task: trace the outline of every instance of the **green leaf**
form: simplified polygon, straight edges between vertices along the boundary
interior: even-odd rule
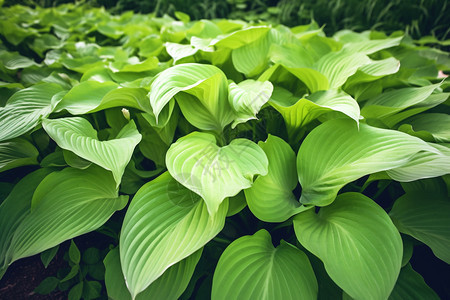
[[[43,127],[52,139],[62,148],[73,152],[77,155],[102,167],[112,172],[118,188],[122,176],[126,166],[130,160],[135,147],[141,141],[141,136],[137,130],[134,121],[129,122],[119,133],[115,140],[103,141],[99,141],[97,137],[97,133],[92,126],[87,120],[80,117],[74,117],[70,118],[64,118],[51,120],[49,119],[43,121]]]
[[[306,138],[300,148],[297,159],[297,166],[298,176],[302,189],[301,203],[323,206],[330,204],[335,198],[338,192],[344,185],[365,175],[386,170],[392,170],[407,165],[412,158],[419,153],[431,157],[439,152],[438,150],[419,139],[397,131],[377,128],[361,123],[359,130],[353,121],[345,119],[335,119],[324,123],[313,130]]]
[[[91,281],[85,280],[83,285],[83,289],[82,296],[84,299],[96,299],[100,297],[101,295],[102,285],[100,282],[96,281]]]
[[[59,172],[54,172],[47,176],[39,185],[34,192],[30,211],[24,211],[26,215],[17,226],[6,254],[6,262],[10,263],[21,258],[31,256],[53,247],[67,240],[94,230],[104,224],[115,211],[121,209],[127,204],[128,196],[117,196],[114,179],[110,172],[95,166],[91,167],[85,170],[67,168]]]
[[[68,300],[77,300],[81,299],[83,291],[83,282],[80,282],[71,288],[68,294]]]
[[[11,70],[15,70],[25,68],[36,65],[38,65],[36,62],[31,59],[27,57],[23,56],[16,52],[9,52],[4,50],[0,50],[0,61],[6,69]]]
[[[45,84],[34,85],[28,88],[19,91],[9,98],[5,106],[0,108],[0,128],[3,128],[0,132],[0,141],[3,141],[17,137],[30,131],[40,123],[40,119],[46,117],[52,112],[54,107],[59,99],[52,97],[63,90],[59,85],[50,83],[43,83]]]
[[[120,260],[127,285],[133,299],[161,276],[171,266],[189,256],[201,248],[222,230],[228,208],[228,201],[224,201],[215,214],[210,215],[204,202],[200,197],[183,187],[166,172],[157,178],[143,186],[135,195],[127,211],[123,224],[120,241]]]
[[[152,83],[149,95],[151,105],[158,124],[160,126],[164,126],[170,117],[171,111],[167,105],[175,96],[183,114],[190,123],[199,128],[205,130],[213,130],[222,131],[223,127],[228,124],[233,120],[233,113],[227,99],[227,80],[225,74],[217,67],[210,65],[196,64],[191,63],[174,66],[160,73]]]
[[[0,228],[3,228],[0,231],[0,279],[3,272],[11,262],[6,253],[17,228],[28,214],[30,210],[32,197],[36,188],[40,183],[51,171],[47,169],[40,169],[29,174],[23,178],[17,183],[4,201],[0,204]]]
[[[432,141],[444,143],[446,142],[450,142],[450,126],[447,125],[450,124],[450,115],[441,113],[426,113],[415,116],[408,120],[397,129],[412,135],[417,136],[422,138],[422,131],[426,132],[427,135],[431,135]]]
[[[109,92],[117,88],[119,84],[109,81],[104,82],[92,81],[84,81],[77,85],[72,88],[62,99],[58,104],[55,109],[55,111],[62,111],[63,109],[67,110],[70,114],[76,115],[83,114],[91,111],[98,107],[102,101],[103,97]]]
[[[282,240],[277,249],[273,246],[270,234],[265,230],[261,230],[250,236],[245,236],[236,240],[227,247],[220,258],[214,274],[211,298],[216,300],[223,299],[295,299],[316,299],[318,291],[317,281],[310,263],[306,255],[294,246]]]
[[[344,92],[335,90],[321,91],[314,93],[308,97],[299,99],[288,91],[280,87],[276,87],[269,103],[282,115],[285,121],[290,137],[294,137],[296,131],[325,113],[335,111],[344,114],[353,119],[358,125],[360,116],[359,105],[352,97]]]
[[[155,281],[142,292],[137,295],[136,300],[155,299],[175,300],[179,298],[186,288],[193,274],[202,252],[202,248],[191,255],[172,266],[164,272],[162,276]],[[131,300],[131,295],[126,286],[120,263],[120,258],[119,249],[117,248],[111,250],[105,258],[104,263],[106,267],[105,282],[108,294],[108,297],[114,300]]]
[[[446,194],[442,194],[432,190],[422,190],[420,191],[408,192],[396,200],[392,209],[389,214],[400,232],[407,234],[424,243],[429,246],[437,257],[450,264],[450,255],[448,250],[450,247],[450,223],[448,219],[450,212],[450,202]]]
[[[440,300],[439,296],[426,284],[422,276],[414,270],[410,264],[408,264],[402,268],[394,288],[388,299],[391,300],[405,300],[403,299],[418,300],[426,299],[435,300]]]
[[[67,150],[63,150],[63,156],[66,163],[71,167],[77,168],[80,169],[85,169],[89,167],[92,163],[91,162],[80,157],[72,152]]]
[[[253,177],[258,174],[263,175],[267,174],[268,161],[264,152],[259,146],[247,139],[235,139],[229,145],[222,147],[217,146],[215,137],[208,133],[193,132],[177,140],[169,149],[166,156],[166,164],[169,172],[176,180],[189,189],[202,197],[206,203],[209,213],[213,216],[224,199],[237,195],[243,189],[249,188],[253,182]]]
[[[283,222],[292,216],[302,211],[306,208],[302,207],[292,192],[297,185],[297,173],[295,165],[295,153],[285,141],[278,137],[270,135],[265,142],[259,142],[258,145],[263,149],[267,156],[269,162],[267,175],[259,176],[255,181],[251,187],[245,190],[245,194],[249,208],[256,217],[265,222]]]
[[[39,152],[28,140],[20,138],[16,138],[8,141],[0,142],[0,172],[22,166],[31,165],[38,165],[37,159]]]
[[[70,261],[74,263],[75,264],[80,264],[81,254],[78,248],[72,239],[71,242],[69,249],[69,255]]]
[[[229,34],[222,37],[218,37],[211,42],[211,44],[218,48],[222,48],[222,47],[226,48],[235,49],[241,47],[245,45],[253,42],[260,38],[264,35],[267,34],[271,27],[265,26],[253,26],[241,30],[235,31]]]
[[[101,258],[100,254],[100,250],[98,248],[90,247],[83,252],[82,259],[83,263],[93,265],[99,262]]]
[[[437,84],[421,87],[411,87],[392,90],[382,93],[366,102],[361,111],[361,114],[366,118],[380,119],[387,125],[391,127],[396,123],[388,118],[408,108],[420,105],[422,106],[426,105],[426,101],[430,96],[441,84]]]
[[[44,279],[33,291],[39,294],[44,295],[50,294],[53,290],[55,290],[59,282],[59,279],[51,276]]]
[[[229,85],[229,102],[236,113],[236,117],[231,128],[235,128],[237,124],[245,122],[252,119],[256,119],[257,114],[265,103],[270,99],[273,89],[273,85],[268,81],[260,82],[262,81],[246,80],[236,84],[232,81]]]
[[[321,208],[317,215],[313,209],[294,216],[294,227],[297,238],[304,247],[322,260],[328,273],[335,283],[354,299],[386,299],[393,289],[401,268],[402,254],[402,241],[399,233],[385,211],[370,199],[360,193],[346,193],[340,195],[331,205]]]
[[[199,49],[191,45],[187,45],[168,42],[164,44],[166,48],[167,53],[173,58],[173,63],[176,64],[176,62],[184,58],[192,56],[196,54],[198,50]]]
[[[47,268],[50,263],[53,259],[57,253],[59,249],[59,245],[56,246],[47,250],[43,251],[40,255],[41,260],[45,268]]]
[[[80,271],[80,265],[76,264],[72,266],[69,273],[60,281],[62,282],[66,282],[78,275]]]

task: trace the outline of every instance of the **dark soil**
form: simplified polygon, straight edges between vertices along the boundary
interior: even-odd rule
[[[5,300],[11,300],[32,299],[41,300],[39,299],[60,300],[67,299],[68,295],[68,292],[55,291],[47,295],[41,295],[34,292],[34,290],[46,277],[55,276],[58,269],[67,264],[63,259],[63,249],[59,249],[58,253],[50,263],[46,269],[40,259],[40,255],[37,255],[19,260],[13,263],[8,269],[0,281],[0,299]]]

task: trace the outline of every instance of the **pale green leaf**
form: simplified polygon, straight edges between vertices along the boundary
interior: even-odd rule
[[[175,43],[171,43],[167,42],[165,45],[167,53],[174,59],[173,63],[176,64],[176,62],[184,58],[192,56],[197,53],[198,50],[199,49],[191,45],[187,45]]]
[[[160,73],[152,83],[149,95],[151,105],[158,125],[163,126],[167,123],[171,113],[167,104],[176,96],[183,114],[190,123],[199,128],[205,130],[216,130],[221,131],[225,125],[229,124],[233,119],[233,114],[231,109],[227,100],[227,80],[225,74],[215,66],[191,63],[174,66]],[[161,121],[161,114],[162,113],[163,118]]]
[[[439,154],[438,150],[419,139],[397,131],[377,128],[361,123],[359,129],[353,121],[346,119],[335,119],[324,123],[313,130],[306,138],[300,148],[297,159],[297,168],[299,180],[302,187],[301,203],[323,206],[330,204],[335,198],[339,190],[346,184],[363,176],[381,171],[390,170],[404,166],[416,155],[420,152],[425,156]]]
[[[30,165],[34,165],[38,164],[37,159],[39,152],[28,140],[20,138],[17,138],[7,141],[0,142],[0,172],[22,166]]]
[[[64,109],[70,113],[76,115],[83,114],[95,109],[99,106],[103,97],[109,92],[117,88],[119,84],[109,81],[104,82],[92,81],[84,81],[77,85],[72,88],[62,99],[56,107],[54,111],[60,111]]]
[[[208,133],[193,132],[177,140],[169,149],[166,156],[166,164],[169,172],[175,179],[189,189],[202,197],[206,203],[210,214],[214,215],[223,200],[236,195],[243,189],[249,188],[252,184],[254,175],[263,175],[267,174],[268,161],[265,153],[258,145],[247,139],[235,139],[229,145],[222,147],[217,146],[215,137]]]
[[[0,279],[3,273],[11,262],[11,258],[6,255],[8,249],[11,243],[11,240],[17,228],[29,213],[33,194],[36,188],[40,183],[51,171],[47,169],[40,169],[31,173],[24,177],[17,183],[4,201],[0,204],[0,226],[3,230],[0,230]]]
[[[294,152],[288,144],[280,138],[275,136],[269,135],[268,139],[264,142],[259,142],[258,145],[263,149],[267,156],[269,162],[267,175],[258,177],[250,188],[245,190],[245,195],[249,208],[256,217],[265,222],[282,222],[305,209],[298,201],[292,192],[297,185],[297,173],[295,165],[296,156]]]
[[[358,125],[360,116],[359,105],[351,96],[342,91],[333,90],[321,91],[314,93],[308,97],[299,99],[283,88],[276,87],[269,103],[283,116],[290,136],[294,136],[296,131],[325,113],[335,111],[342,113],[353,119]]]
[[[421,300],[426,299],[433,300],[437,300],[441,299],[425,282],[422,276],[414,270],[410,264],[408,264],[400,270],[400,274],[398,278],[395,286],[393,290],[388,299],[391,300]]]
[[[204,202],[200,197],[183,187],[167,172],[145,185],[137,192],[132,201],[125,217],[120,238],[120,259],[127,286],[133,298],[157,280],[168,268],[194,253],[201,248],[222,230],[228,208],[228,201],[224,201],[215,214],[210,215]]]
[[[450,263],[450,254],[448,250],[450,247],[450,223],[449,219],[450,211],[450,202],[446,194],[439,194],[432,190],[424,190],[407,193],[396,200],[392,209],[389,214],[400,232],[410,235],[428,245],[436,256],[445,262]]]
[[[177,300],[185,290],[191,278],[195,268],[201,256],[202,248],[191,255],[172,266],[163,273],[163,275],[156,280],[135,298],[137,300],[156,299],[173,300]],[[105,274],[105,283],[109,298],[113,300],[131,300],[131,295],[127,288],[120,263],[120,259],[119,248],[113,248],[104,259],[104,264],[106,269]]]
[[[42,83],[19,91],[9,98],[5,106],[0,108],[0,141],[8,140],[26,133],[36,127],[40,122],[41,118],[47,117],[53,110],[56,101],[52,100],[54,95],[55,95],[63,90],[59,85],[51,83]]]
[[[297,238],[304,247],[322,260],[328,273],[335,283],[354,299],[386,299],[393,289],[401,268],[402,254],[402,241],[399,233],[385,211],[370,199],[360,193],[346,193],[340,195],[331,205],[321,208],[317,215],[313,209],[299,214],[294,217],[294,227]]]
[[[236,240],[227,247],[220,258],[214,274],[211,299],[217,300],[224,299],[230,300],[245,299],[277,300],[282,299],[316,299],[318,291],[317,281],[310,263],[306,255],[294,246],[282,240],[279,246],[275,248],[272,243],[270,234],[265,230],[261,230],[250,236],[245,236]]]
[[[250,27],[240,30],[235,31],[227,35],[220,37],[220,36],[213,40],[211,44],[218,48],[222,48],[222,47],[231,49],[235,49],[241,47],[245,45],[253,42],[257,40],[269,32],[270,27],[266,26],[253,26],[255,27]]]
[[[141,136],[137,130],[133,120],[121,129],[116,139],[105,141],[99,141],[97,137],[97,133],[92,126],[87,120],[80,117],[73,117],[71,118],[65,118],[50,120],[51,119],[44,120],[43,127],[52,139],[62,148],[73,152],[77,155],[102,167],[112,172],[117,185],[119,186],[124,170],[131,158],[135,147],[141,141]]]
[[[34,192],[31,204],[31,210],[16,228],[6,255],[6,262],[12,262],[21,258],[31,256],[53,247],[67,240],[94,230],[104,224],[116,210],[120,210],[127,204],[128,196],[118,196],[113,176],[107,171],[96,166],[92,166],[88,169],[82,170],[67,168],[59,172],[53,172],[42,181]]]
[[[262,81],[246,80],[237,84],[232,81],[229,85],[229,94],[228,99],[236,114],[236,118],[232,124],[232,128],[236,127],[237,124],[245,122],[252,119],[256,119],[257,114],[261,108],[271,97],[273,89],[273,85],[268,81],[260,82]]]
[[[413,117],[400,126],[398,130],[414,135],[418,134],[422,131],[429,133],[436,142],[450,142],[450,115],[441,113],[425,113]]]
[[[361,111],[361,114],[366,118],[377,118],[382,120],[412,106],[417,105],[426,100],[440,85],[440,83],[422,87],[412,87],[397,89],[379,94],[378,96],[367,101]]]

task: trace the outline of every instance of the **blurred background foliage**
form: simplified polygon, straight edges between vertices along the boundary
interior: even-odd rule
[[[348,29],[359,31],[370,29],[383,31],[389,33],[398,30],[403,30],[416,39],[425,36],[432,36],[440,40],[450,39],[450,0],[444,0],[295,0],[157,0],[83,0],[75,2],[82,2],[95,7],[103,6],[113,13],[119,13],[130,10],[141,13],[155,13],[158,17],[166,14],[173,15],[175,11],[181,11],[190,15],[191,19],[205,19],[222,18],[243,19],[247,21],[262,20],[292,26],[309,23],[312,19],[321,25],[325,25],[324,30],[328,35],[342,29]],[[19,4],[31,6],[51,7],[74,1],[66,0],[4,0],[4,6]]]

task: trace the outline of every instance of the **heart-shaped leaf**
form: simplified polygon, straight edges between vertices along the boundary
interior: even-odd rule
[[[168,268],[194,253],[201,248],[219,233],[223,228],[228,207],[228,200],[219,207],[214,215],[210,215],[204,202],[200,197],[183,187],[166,172],[157,178],[141,187],[134,197],[128,209],[123,224],[120,241],[120,259],[127,286],[133,299],[159,278]]]
[[[179,182],[189,189],[201,196],[205,202],[211,215],[214,215],[217,210],[224,199],[236,195],[243,189],[249,188],[253,182],[253,177],[258,174],[263,175],[267,174],[268,161],[265,153],[259,146],[247,139],[235,139],[229,145],[222,147],[217,146],[215,137],[208,133],[194,132],[179,139],[168,149],[166,157],[166,165],[171,175]]]
[[[346,193],[340,195],[331,205],[321,208],[317,215],[313,209],[299,214],[294,217],[294,227],[297,238],[304,247],[322,260],[328,273],[335,283],[354,299],[386,299],[393,289],[400,271],[403,251],[401,238],[399,233],[385,211],[370,199],[360,193]]]
[[[294,246],[282,240],[277,249],[273,246],[270,234],[265,230],[261,230],[250,236],[245,236],[236,240],[227,247],[220,258],[214,274],[211,298],[215,300],[226,299],[260,299],[265,300],[288,299],[317,299],[318,288],[316,279],[310,263],[306,255]]]
[[[99,141],[97,137],[97,133],[92,126],[86,119],[79,117],[72,118],[64,118],[51,120],[49,119],[43,121],[43,127],[49,135],[61,148],[72,151],[79,156],[100,166],[112,172],[118,186],[119,186],[124,170],[131,158],[135,147],[141,141],[141,135],[137,130],[134,120],[124,126],[115,139],[107,141]]]

